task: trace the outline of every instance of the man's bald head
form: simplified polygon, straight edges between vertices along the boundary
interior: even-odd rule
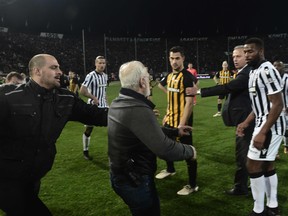
[[[28,66],[29,68],[29,73],[32,78],[34,68],[42,68],[46,63],[46,57],[53,57],[54,59],[54,56],[47,54],[40,54],[33,56],[29,62]]]

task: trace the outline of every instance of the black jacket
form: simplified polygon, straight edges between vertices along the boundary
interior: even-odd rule
[[[67,121],[79,121],[85,124],[102,125],[107,119],[107,115],[98,110],[96,106],[87,104],[72,93],[66,89],[54,89],[49,91],[41,87],[32,80],[25,84],[16,87],[6,86],[2,86],[0,90],[0,169],[1,179],[19,179],[38,180],[46,174],[51,168],[53,164],[56,151],[55,143]]]
[[[237,75],[235,79],[232,80],[228,83],[223,85],[219,85],[211,87],[205,88],[201,88],[201,97],[204,97],[220,95],[225,95],[229,93],[231,93],[230,100],[231,111],[231,115],[233,118],[234,124],[237,125],[245,120],[247,116],[251,113],[252,110],[251,103],[249,96],[248,87],[249,75],[251,68],[252,67],[246,66],[237,74]]]

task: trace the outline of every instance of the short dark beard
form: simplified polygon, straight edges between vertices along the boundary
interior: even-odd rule
[[[260,65],[259,64],[261,61],[260,57],[258,56],[259,57],[249,62],[248,65],[254,68],[256,68]]]
[[[251,61],[247,64],[250,66],[254,68],[257,66],[257,62],[255,61]]]
[[[178,67],[177,69],[173,69],[173,71],[177,72],[181,72],[183,69],[183,67]]]

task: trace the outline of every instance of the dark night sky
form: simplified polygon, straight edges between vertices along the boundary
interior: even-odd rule
[[[143,36],[199,36],[232,35],[261,34],[274,33],[284,33],[288,32],[288,15],[282,2],[277,0],[272,1],[268,4],[263,1],[243,0],[239,0],[235,1],[231,0],[189,0],[165,0],[97,0],[0,0],[0,26],[13,28],[23,31],[26,29],[32,31],[40,31],[62,33],[72,33],[81,32],[81,29],[102,35],[105,33],[112,36],[135,36],[139,35]],[[24,27],[27,19],[28,26]],[[7,5],[11,1],[15,2]]]

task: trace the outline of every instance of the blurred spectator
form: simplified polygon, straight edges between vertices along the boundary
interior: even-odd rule
[[[22,84],[24,81],[24,79],[20,73],[12,71],[13,72],[11,72],[7,75],[5,80],[5,84],[11,84],[15,85]]]
[[[222,66],[222,70],[221,70],[217,72],[216,73],[213,79],[214,79],[215,83],[220,85],[227,84],[229,82],[230,82],[232,76],[233,76],[232,72],[228,69],[228,63],[227,61],[223,61]],[[220,95],[218,96],[217,105],[217,113],[212,116],[215,117],[221,116],[222,102],[224,98],[227,98],[227,94],[225,95]]]
[[[196,84],[197,88],[199,88],[199,80],[197,78],[197,74],[198,76],[197,71],[194,67],[193,69],[193,65],[191,61],[190,63],[189,61],[187,71],[188,71],[198,80]],[[193,100],[194,98],[193,104],[196,105],[196,96],[194,96],[194,97]]]
[[[78,94],[79,88],[79,81],[77,77],[77,74],[73,71],[69,71],[68,75],[69,77],[69,90],[74,93],[78,96],[79,96],[79,92]]]

